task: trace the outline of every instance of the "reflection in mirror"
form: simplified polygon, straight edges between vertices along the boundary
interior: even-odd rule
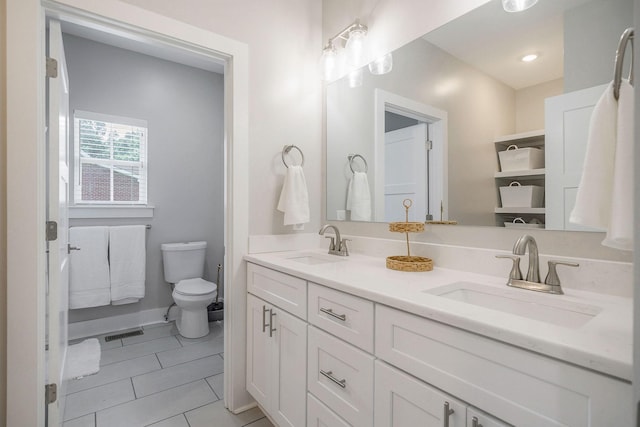
[[[393,52],[394,64],[391,73],[380,76],[364,72],[362,86],[350,88],[345,78],[327,85],[327,219],[389,222],[405,219],[401,201],[405,198],[414,198],[413,221],[432,220],[457,220],[461,225],[511,226],[556,229],[579,229],[567,222],[581,173],[590,111],[613,75],[613,61],[620,34],[632,24],[633,0],[583,0],[541,1],[527,11],[515,14],[503,12],[500,0],[493,0]],[[545,165],[530,171],[501,171],[498,153],[510,145],[544,150]],[[517,181],[525,192],[537,186],[545,188],[542,207],[508,207],[500,197],[500,187],[506,187]],[[349,156],[360,155],[368,164],[365,189],[358,185],[349,165]],[[354,199],[360,209],[369,202],[371,216],[353,215]],[[536,54],[538,59],[528,62],[520,61],[525,54]]]

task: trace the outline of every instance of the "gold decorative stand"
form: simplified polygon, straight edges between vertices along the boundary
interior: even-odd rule
[[[424,271],[431,271],[433,268],[433,259],[410,255],[409,232],[424,232],[424,223],[420,222],[408,222],[408,213],[413,201],[409,199],[404,199],[403,204],[406,211],[405,222],[395,222],[389,223],[389,231],[394,232],[402,232],[406,234],[407,256],[390,256],[386,258],[386,267],[394,270],[411,272]]]

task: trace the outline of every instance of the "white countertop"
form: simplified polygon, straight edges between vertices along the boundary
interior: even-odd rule
[[[506,278],[465,272],[435,267],[431,272],[402,272],[386,269],[385,259],[354,254],[346,258],[326,254],[326,250],[305,250],[252,254],[244,257],[247,261],[364,298],[532,351],[629,381],[632,379],[632,322],[633,308],[632,299],[564,288],[565,295],[554,295],[506,287]],[[563,327],[545,321],[535,320],[431,294],[429,290],[457,282],[469,282],[487,285],[498,290],[522,293],[522,299],[555,305],[566,303],[599,307],[602,311],[580,327]],[[291,259],[306,255],[336,258],[335,262],[310,265]]]

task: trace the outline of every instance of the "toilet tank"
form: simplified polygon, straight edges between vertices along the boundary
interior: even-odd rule
[[[164,268],[164,275],[165,281],[175,284],[184,279],[201,278],[203,274],[204,270],[206,246],[206,242],[188,242],[186,243],[167,243],[161,245]]]

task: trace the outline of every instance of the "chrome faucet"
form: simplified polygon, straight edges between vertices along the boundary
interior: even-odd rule
[[[330,254],[342,256],[349,256],[348,248],[346,242],[350,239],[342,239],[338,228],[331,224],[326,224],[320,229],[319,234],[323,235],[328,228],[332,228],[335,234],[335,238],[332,236],[325,236],[331,239],[330,245],[328,253]]]
[[[578,267],[580,264],[569,262],[549,261],[549,271],[545,279],[544,283],[541,283],[539,269],[539,256],[537,244],[534,238],[529,235],[522,235],[516,242],[513,248],[513,254],[516,256],[496,255],[497,258],[507,258],[512,259],[513,264],[507,284],[509,286],[541,292],[556,294],[563,294],[559,278],[556,269],[556,265],[562,265],[574,267]],[[525,255],[528,246],[529,253],[529,262],[526,280],[523,280],[519,265],[520,260],[519,255]]]
[[[524,255],[526,251],[527,245],[529,248],[529,263],[526,277],[526,281],[537,283],[540,283],[539,262],[539,257],[537,243],[533,237],[525,234],[517,240],[513,248],[513,255]]]

